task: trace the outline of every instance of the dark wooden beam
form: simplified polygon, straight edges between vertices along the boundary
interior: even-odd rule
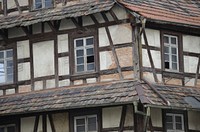
[[[22,13],[18,0],[14,0],[16,5],[19,12],[20,15]]]
[[[121,114],[120,127],[119,132],[123,132],[124,125],[126,116],[127,106],[125,106],[127,105],[123,106]]]
[[[3,0],[3,6],[4,16],[7,16],[7,0]]]
[[[8,36],[7,32],[2,30],[1,28],[0,30],[0,34],[3,39],[7,44],[8,41]]]
[[[92,14],[90,14],[91,19],[92,19],[95,24],[96,25],[100,24],[99,23],[95,16]]]
[[[47,21],[47,23],[53,32],[56,32],[57,30],[55,26],[53,25],[51,21]]]
[[[75,18],[71,18],[72,21],[77,28],[80,28],[81,27],[78,22]]]
[[[118,21],[118,19],[116,15],[113,11],[114,10],[110,10],[110,13],[114,20],[114,21]]]
[[[105,13],[106,12],[101,12],[101,14],[103,18],[105,21],[105,22],[109,22],[109,21]]]
[[[38,128],[39,120],[39,115],[37,115],[35,119],[34,128],[33,132],[37,132]]]
[[[43,132],[47,132],[47,115],[45,114],[43,115],[42,116],[42,128]]]
[[[29,29],[27,28],[29,27],[25,27],[23,26],[21,27],[23,31],[24,31],[28,38],[32,37],[31,36],[31,33]]]
[[[197,86],[197,83],[199,75],[200,62],[200,55],[199,58],[196,71],[195,81],[194,86]]]
[[[48,115],[51,128],[52,132],[56,132],[55,127],[52,116],[50,113],[49,115]]]

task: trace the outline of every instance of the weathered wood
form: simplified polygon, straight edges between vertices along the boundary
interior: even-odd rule
[[[109,21],[105,13],[106,12],[101,12],[101,14],[103,18],[105,21],[105,22],[109,22]]]
[[[28,28],[28,27],[21,26],[23,27],[21,27],[22,29],[28,37],[29,39],[31,36],[31,34]]]
[[[81,24],[80,26],[79,23],[75,18],[71,18],[72,21],[77,28],[81,28]]]
[[[114,21],[118,21],[118,19],[116,15],[113,11],[114,10],[111,10],[109,11],[114,20]]]
[[[51,114],[48,114],[48,116],[51,128],[52,132],[56,132],[54,122],[53,123],[53,118]]]
[[[7,16],[7,0],[3,0],[3,6],[4,16]]]
[[[150,49],[148,48],[149,46],[147,38],[145,29],[143,27],[142,31],[143,29],[143,35],[146,47],[147,47],[147,51],[150,62],[151,67],[153,71],[154,81],[157,82],[158,82],[158,80],[155,68],[153,60]]]
[[[19,12],[20,15],[22,13],[18,0],[14,0],[16,5]]]
[[[125,121],[126,116],[127,106],[125,106],[127,105],[123,106],[121,114],[120,126],[118,127],[120,128],[119,131],[119,132],[123,132],[123,129]]]
[[[105,27],[106,31],[109,41],[112,51],[115,62],[115,63],[117,66],[118,71],[120,78],[120,80],[123,80],[123,76],[119,62],[116,51],[114,47],[114,46],[110,32],[108,28],[109,27]]]
[[[55,69],[54,67],[55,75],[55,86],[58,87],[59,83],[58,85],[59,77],[59,72],[58,59],[58,43],[57,36],[54,41],[54,58],[55,62],[54,60],[54,65]]]
[[[55,26],[53,25],[51,21],[47,21],[47,23],[53,32],[56,32],[57,30]]]
[[[42,128],[43,132],[47,132],[47,115],[45,114],[43,115],[42,116]]]
[[[37,132],[38,128],[39,120],[39,115],[37,115],[35,119],[34,128],[33,132]]]
[[[197,66],[195,79],[194,86],[197,86],[197,83],[199,75],[200,62],[200,55],[199,58]]]
[[[100,24],[99,23],[96,18],[93,14],[90,14],[91,19],[92,19],[95,24],[96,25]]]

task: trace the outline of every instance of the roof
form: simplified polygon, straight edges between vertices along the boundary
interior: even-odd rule
[[[91,0],[86,2],[73,5],[65,6],[57,8],[48,9],[36,11],[31,12],[23,13],[19,15],[12,15],[4,17],[0,17],[0,29],[11,28],[11,27],[20,26],[26,26],[41,22],[56,20],[60,20],[66,18],[77,17],[87,15],[109,10],[113,7],[114,3],[112,0],[109,0],[98,2],[95,0]]]
[[[200,27],[200,1],[198,0],[122,0],[122,2],[121,2],[124,6],[132,11],[137,13],[142,16],[146,18],[150,21],[157,22],[170,23],[182,25],[188,25]]]
[[[168,100],[170,104],[169,107],[184,108],[195,109],[199,109],[200,107],[200,90],[199,88],[191,87],[172,86],[162,85],[154,85],[154,86],[158,91],[161,94]]]

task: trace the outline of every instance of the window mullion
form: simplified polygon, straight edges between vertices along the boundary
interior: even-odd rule
[[[4,71],[5,77],[4,75],[5,79],[5,82],[7,82],[7,64],[6,55],[6,51],[4,51]]]
[[[88,132],[88,119],[86,115],[85,118],[85,132]]]
[[[87,59],[86,46],[86,38],[82,39],[85,41],[83,41],[84,45],[83,43],[84,47],[84,71],[87,71]]]

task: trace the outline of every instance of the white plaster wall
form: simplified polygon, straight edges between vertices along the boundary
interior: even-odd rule
[[[58,42],[58,53],[67,52],[69,51],[68,44],[68,34],[61,34],[63,35],[59,35],[57,36]]]
[[[59,87],[68,86],[70,85],[70,80],[68,79],[63,80],[59,81]]]
[[[73,22],[69,19],[64,19],[62,20],[61,21],[60,26],[60,30],[63,30],[76,28],[76,27]]]
[[[200,37],[193,36],[189,35],[183,35],[183,49],[184,51],[193,52],[200,53]]]
[[[25,6],[29,4],[27,0],[18,0],[20,6]]]
[[[200,112],[194,111],[188,111],[188,117],[189,129],[196,130],[200,130],[200,124],[199,126],[200,120]]]
[[[154,78],[153,73],[149,72],[143,72],[143,74],[144,78],[151,82],[155,82]],[[156,74],[158,79],[158,82],[162,82],[162,75],[160,74]]]
[[[194,86],[195,82],[195,78],[193,78],[185,77],[184,80],[185,86]]]
[[[98,29],[99,33],[99,47],[109,46],[110,45],[109,42],[108,37],[106,31],[104,27]]]
[[[26,35],[22,29],[18,27],[16,27],[8,29],[8,37],[11,38],[19,37],[24,36]]]
[[[118,6],[114,6],[112,9],[115,14],[119,20],[126,19],[128,18],[128,14],[125,9],[122,8]]]
[[[59,71],[59,75],[69,75],[69,57],[60,57],[62,58],[58,58]]]
[[[95,78],[87,78],[86,81],[88,83],[96,83],[97,79]]]
[[[21,118],[21,132],[33,132],[34,129],[35,117],[24,117],[26,118]]]
[[[69,132],[69,117],[68,113],[57,113],[59,114],[54,114],[52,115],[54,124],[55,126],[56,132]]]
[[[17,58],[19,59],[26,58],[30,57],[29,42],[29,40],[24,40],[26,41],[18,41],[17,44]]]
[[[100,13],[97,13],[93,15],[95,16],[95,17],[99,23],[104,23],[105,21]]]
[[[184,56],[184,68],[185,72],[194,73],[196,73],[198,62],[198,58],[196,57]]]
[[[161,55],[160,51],[157,51],[151,50],[151,53],[153,60],[155,68],[161,68]],[[149,57],[147,51],[147,49],[142,49],[142,59],[143,57],[142,62],[144,67],[151,67]]]
[[[11,89],[6,89],[6,95],[15,94],[15,89],[13,88]]]
[[[9,9],[17,7],[16,6],[16,5],[14,1],[15,0],[7,0],[7,8]],[[20,6],[24,6],[28,5],[28,0],[18,0]]]
[[[146,33],[149,46],[161,47],[160,46],[160,31],[159,30],[149,29],[147,28],[145,29]],[[141,43],[144,44],[145,44],[144,39],[142,34]]]
[[[111,66],[113,62],[112,61],[112,57],[108,51],[106,51],[98,53],[100,54],[100,70],[104,70],[109,69],[110,65]]]
[[[151,108],[151,112],[150,115],[151,113],[152,125],[155,127],[162,127],[162,110],[157,108]]]
[[[37,24],[33,24],[32,28],[33,26],[32,30],[33,28],[33,34],[36,34],[41,33],[41,23],[35,23]]]
[[[82,17],[83,25],[84,26],[93,25],[94,23],[90,16],[84,16]]]
[[[52,80],[46,80],[46,88],[55,88],[55,79],[50,79]]]
[[[119,127],[120,120],[121,116],[122,107],[120,106],[116,107],[114,107],[104,108],[102,110],[102,116],[103,128],[115,127]]]
[[[36,90],[42,90],[43,88],[43,81],[36,81],[34,84],[34,90],[38,91]]]
[[[19,63],[18,66],[18,81],[30,80],[30,62],[25,62],[27,63]]]
[[[3,94],[3,90],[0,90],[0,96],[4,95]]]
[[[47,132],[52,132],[51,126],[48,115],[47,117]]]
[[[112,39],[114,44],[117,44],[128,43],[132,42],[132,29],[129,23],[127,24],[123,24],[111,26],[109,26],[109,28],[111,36]]]
[[[35,43],[33,45],[33,54],[34,70],[34,77],[40,77],[44,76],[53,75],[55,71],[54,70],[54,41],[43,41],[45,42],[41,42]]]
[[[125,120],[125,122],[124,126],[134,126],[133,117],[134,119],[133,115],[134,117],[133,112],[133,105],[128,105],[127,108]]]
[[[40,116],[39,119],[38,128],[37,132],[43,132],[42,129],[42,116]]]

